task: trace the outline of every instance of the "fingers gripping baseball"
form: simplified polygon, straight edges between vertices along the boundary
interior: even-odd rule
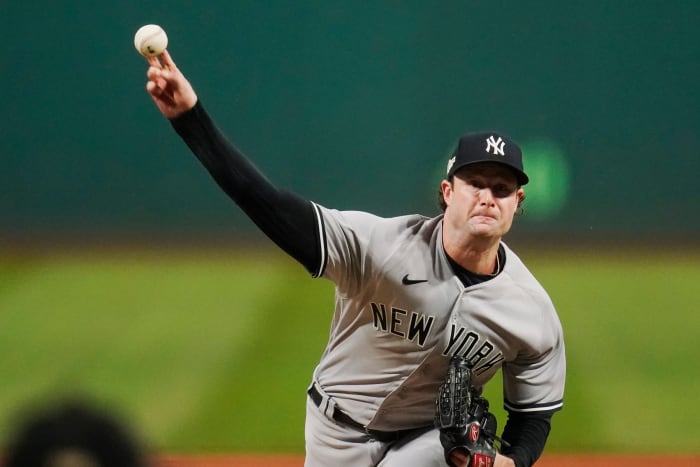
[[[146,89],[152,97],[157,107],[166,118],[172,119],[192,108],[197,103],[197,97],[190,83],[178,69],[167,50],[164,50],[159,57],[147,57],[150,66],[147,72],[148,81],[146,85]]]

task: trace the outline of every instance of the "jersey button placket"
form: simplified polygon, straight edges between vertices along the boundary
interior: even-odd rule
[[[466,298],[467,291],[461,284],[459,285],[460,289],[457,298],[454,303],[453,308],[451,311],[451,320],[453,323],[457,323],[458,317],[461,313],[461,311],[464,307],[463,303],[467,297]]]

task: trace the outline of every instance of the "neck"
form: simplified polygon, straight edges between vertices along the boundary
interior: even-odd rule
[[[498,249],[500,242],[499,238],[494,239],[490,238],[486,239],[466,239],[462,241],[449,238],[443,230],[443,243],[445,251],[451,259],[464,268],[474,273],[485,275],[491,274],[496,270],[497,266]]]

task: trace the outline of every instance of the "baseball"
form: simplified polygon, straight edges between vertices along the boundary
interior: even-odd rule
[[[168,44],[168,39],[166,33],[160,26],[153,24],[147,24],[138,29],[134,37],[134,45],[137,51],[142,55],[146,57],[156,56],[162,53]]]

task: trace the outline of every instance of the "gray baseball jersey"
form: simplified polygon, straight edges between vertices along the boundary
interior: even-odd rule
[[[384,219],[364,212],[331,210],[314,204],[323,251],[321,261],[315,275],[327,278],[336,284],[335,308],[328,344],[314,372],[314,379],[335,402],[340,409],[371,429],[389,431],[430,425],[433,421],[437,389],[445,374],[449,357],[456,354],[467,357],[472,364],[476,385],[483,385],[502,367],[506,409],[517,412],[554,411],[562,407],[565,375],[565,357],[562,330],[556,311],[546,292],[514,253],[504,245],[507,260],[500,274],[489,280],[466,288],[452,270],[442,244],[442,216],[431,218],[415,215]]]
[[[497,254],[501,264],[495,276],[485,278],[461,269],[446,256],[442,243],[442,217],[409,216],[385,219],[365,213],[329,210],[272,185],[245,156],[227,141],[199,103],[172,121],[173,126],[225,192],[246,212],[268,237],[315,275],[328,278],[336,284],[336,301],[329,342],[314,373],[314,384],[308,387],[305,466],[333,465],[390,467],[407,465],[446,466],[442,445],[433,423],[437,390],[445,376],[450,355],[464,355],[471,361],[477,384],[485,384],[500,367],[503,371],[505,404],[511,414],[503,431],[513,443],[506,453],[523,465],[531,465],[539,456],[548,436],[551,413],[561,407],[565,372],[564,350],[561,327],[550,299],[514,253],[501,243]],[[484,141],[482,135],[463,137],[450,163],[451,173],[464,165],[498,156],[497,162],[511,166],[522,185],[527,182],[517,146],[504,152],[505,139],[490,136]]]

